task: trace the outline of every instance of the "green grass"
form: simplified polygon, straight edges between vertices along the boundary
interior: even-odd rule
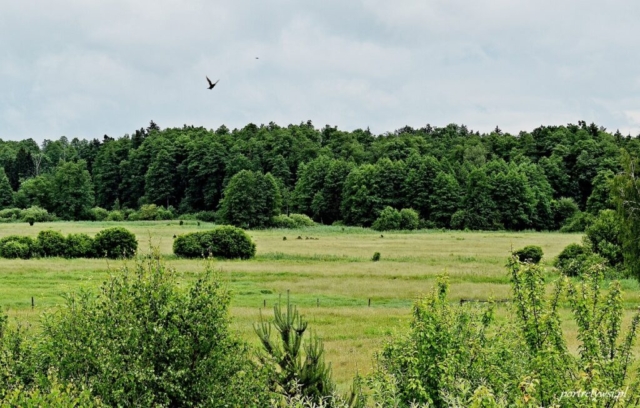
[[[357,370],[362,373],[370,370],[374,354],[390,334],[407,329],[411,316],[411,303],[431,289],[437,276],[445,272],[449,275],[451,299],[502,299],[510,296],[509,278],[505,265],[510,250],[537,244],[544,249],[543,264],[550,268],[552,259],[569,243],[580,242],[581,234],[522,232],[458,232],[434,230],[384,233],[353,227],[314,227],[298,230],[250,231],[258,250],[256,258],[248,261],[215,261],[215,267],[232,292],[233,328],[250,342],[257,344],[252,324],[259,320],[260,311],[269,318],[274,303],[289,290],[293,302],[310,322],[310,329],[324,338],[328,361],[332,363],[335,377],[343,390]],[[98,259],[55,259],[0,260],[0,304],[11,316],[37,324],[39,314],[60,304],[64,293],[82,288],[94,289],[123,263]],[[36,236],[40,230],[52,228],[65,234],[83,232],[92,235],[107,227],[123,225],[137,235],[142,253],[156,245],[169,264],[181,273],[181,279],[189,281],[204,270],[204,261],[178,259],[172,255],[173,235],[212,228],[211,224],[188,221],[180,227],[178,220],[152,222],[86,222],[35,224],[0,224],[0,237],[13,234]],[[630,308],[640,300],[640,289],[636,281],[623,281],[626,303]],[[567,334],[575,346],[575,328],[567,324]],[[382,253],[380,262],[370,261],[374,251]],[[556,274],[548,272],[548,281],[552,281]],[[35,308],[31,310],[31,296],[35,301]]]

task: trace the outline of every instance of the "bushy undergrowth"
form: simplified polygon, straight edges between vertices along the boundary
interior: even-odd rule
[[[190,258],[206,257],[211,256],[218,258],[225,258],[232,259],[234,258],[247,259],[254,257],[256,252],[256,246],[244,230],[231,226],[221,226],[209,231],[197,232],[180,235],[174,240],[173,247],[174,254],[181,257]]]
[[[179,287],[175,271],[167,268],[158,254],[112,273],[96,295],[83,291],[67,295],[65,304],[57,311],[43,315],[40,334],[34,337],[20,329],[8,329],[6,316],[0,317],[0,406],[31,406],[78,407],[105,406],[159,407],[267,407],[271,396],[262,369],[253,362],[247,345],[236,338],[229,328],[229,295],[210,268],[186,288]]]

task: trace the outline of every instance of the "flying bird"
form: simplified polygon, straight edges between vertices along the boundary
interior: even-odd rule
[[[214,88],[215,86],[219,81],[218,79],[215,83],[212,83],[210,79],[209,80],[208,75],[206,78],[209,84],[209,85],[208,89],[210,90]]]

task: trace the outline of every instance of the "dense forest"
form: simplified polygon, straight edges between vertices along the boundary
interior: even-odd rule
[[[0,141],[0,209],[40,207],[61,219],[91,219],[99,208],[128,216],[143,206],[153,204],[175,217],[186,214],[199,214],[203,217],[231,219],[232,208],[254,205],[252,218],[266,214],[258,223],[245,222],[244,227],[266,227],[274,214],[304,213],[320,223],[371,226],[386,207],[416,210],[422,227],[485,229],[581,230],[587,217],[611,206],[609,192],[612,176],[620,171],[620,154],[622,147],[636,157],[640,152],[640,140],[582,122],[562,126],[543,126],[514,136],[497,129],[487,135],[453,124],[443,127],[403,128],[391,133],[375,135],[368,130],[343,131],[329,126],[319,129],[310,122],[282,127],[273,123],[230,130],[224,125],[215,130],[191,126],[162,129],[152,121],[149,126],[119,138],[46,140],[40,146],[34,140]]]

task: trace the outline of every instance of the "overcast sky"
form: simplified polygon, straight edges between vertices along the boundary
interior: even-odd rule
[[[409,125],[416,127],[457,123],[482,132],[498,127],[513,133],[543,125],[559,125],[582,120],[634,135],[640,133],[640,3],[636,0],[526,0],[463,1],[459,0],[291,0],[269,1],[107,0],[26,1],[0,0],[0,137],[4,139],[78,137],[122,136],[155,120],[162,128],[190,124],[214,129],[224,124],[231,128],[274,121],[282,126],[311,119],[318,128],[327,124],[348,130],[368,127],[377,134]],[[221,82],[211,91],[206,89],[205,75]]]

